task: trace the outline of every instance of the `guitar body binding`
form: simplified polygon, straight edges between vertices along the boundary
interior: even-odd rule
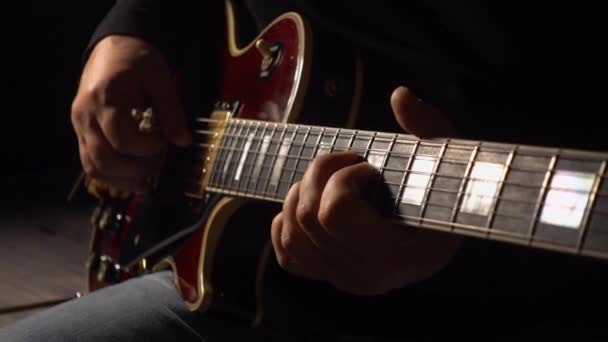
[[[146,273],[172,269],[176,286],[188,307],[194,311],[210,311],[245,321],[254,326],[261,325],[268,295],[264,289],[265,269],[273,256],[270,236],[271,219],[281,210],[278,205],[205,192],[204,181],[202,176],[199,189],[184,187],[178,200],[163,200],[154,198],[155,194],[122,198],[107,198],[101,201],[92,219],[93,229],[89,259],[87,263],[89,291],[93,291]],[[224,52],[222,76],[215,114],[223,112],[225,119],[259,120],[262,125],[277,123],[310,123],[347,127],[352,127],[356,120],[362,81],[361,64],[354,51],[344,44],[344,56],[320,56],[325,49],[338,43],[332,39],[313,39],[311,30],[304,18],[295,13],[287,13],[277,18],[245,47],[237,46],[235,18],[231,2],[226,0],[226,14],[227,38]],[[172,237],[177,230],[192,232],[153,253],[146,253],[146,249]],[[113,229],[100,228],[103,217],[113,217]],[[207,153],[199,159],[222,157]]]

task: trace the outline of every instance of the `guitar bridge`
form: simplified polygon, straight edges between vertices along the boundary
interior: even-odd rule
[[[185,196],[195,199],[203,199],[206,187],[207,186],[218,150],[219,145],[229,120],[239,108],[239,101],[223,101],[216,103],[214,111],[211,113],[210,118],[200,118],[196,119],[196,125],[204,127],[195,130],[196,136],[202,138],[196,139],[195,148],[194,164],[192,168],[193,174],[189,177],[192,179],[184,193]]]

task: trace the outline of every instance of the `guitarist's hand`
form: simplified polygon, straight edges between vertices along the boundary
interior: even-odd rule
[[[163,154],[166,144],[171,143],[182,146],[189,144],[191,138],[186,127],[186,118],[178,98],[175,81],[160,52],[150,45],[139,39],[123,36],[108,36],[100,41],[93,50],[84,68],[77,93],[72,105],[71,119],[78,139],[80,156],[84,171],[90,176],[121,188],[134,191],[143,191],[146,187],[145,179],[156,175],[160,169]],[[138,122],[131,117],[132,108],[144,109],[149,106],[153,107],[161,130],[154,133],[143,133],[138,131]]]
[[[272,241],[279,264],[288,272],[301,276],[323,280],[342,290],[359,295],[372,295],[385,293],[429,277],[446,265],[460,245],[461,238],[434,231],[409,228],[394,224],[379,215],[361,196],[363,189],[376,171],[370,164],[361,161],[360,157],[350,151],[323,155],[315,158],[302,179],[291,188],[284,203],[283,210],[272,222]],[[400,87],[393,93],[391,104],[399,125],[410,133],[421,137],[442,136],[453,136],[454,131],[445,117],[438,111],[416,99],[406,88]]]

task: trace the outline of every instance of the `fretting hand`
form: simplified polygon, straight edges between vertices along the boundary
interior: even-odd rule
[[[384,218],[364,200],[362,194],[377,170],[353,152],[342,152],[322,155],[315,158],[300,181],[292,186],[285,200],[282,212],[276,216],[272,224],[272,241],[279,264],[285,270],[295,275],[327,281],[337,288],[356,295],[375,295],[384,293],[430,277],[445,266],[460,246],[461,238],[453,235],[397,225]],[[450,136],[454,134],[454,130],[444,116],[434,108],[419,101],[403,86],[393,92],[391,103],[397,121],[404,130],[419,137]]]

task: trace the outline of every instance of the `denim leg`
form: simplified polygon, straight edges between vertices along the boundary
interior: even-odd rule
[[[209,315],[190,312],[182,300],[174,286],[171,272],[165,271],[134,279],[99,290],[40,312],[6,327],[0,328],[0,341],[6,342],[13,341],[89,341],[93,342],[102,341],[238,341],[274,340],[260,332],[234,322],[213,318]]]

